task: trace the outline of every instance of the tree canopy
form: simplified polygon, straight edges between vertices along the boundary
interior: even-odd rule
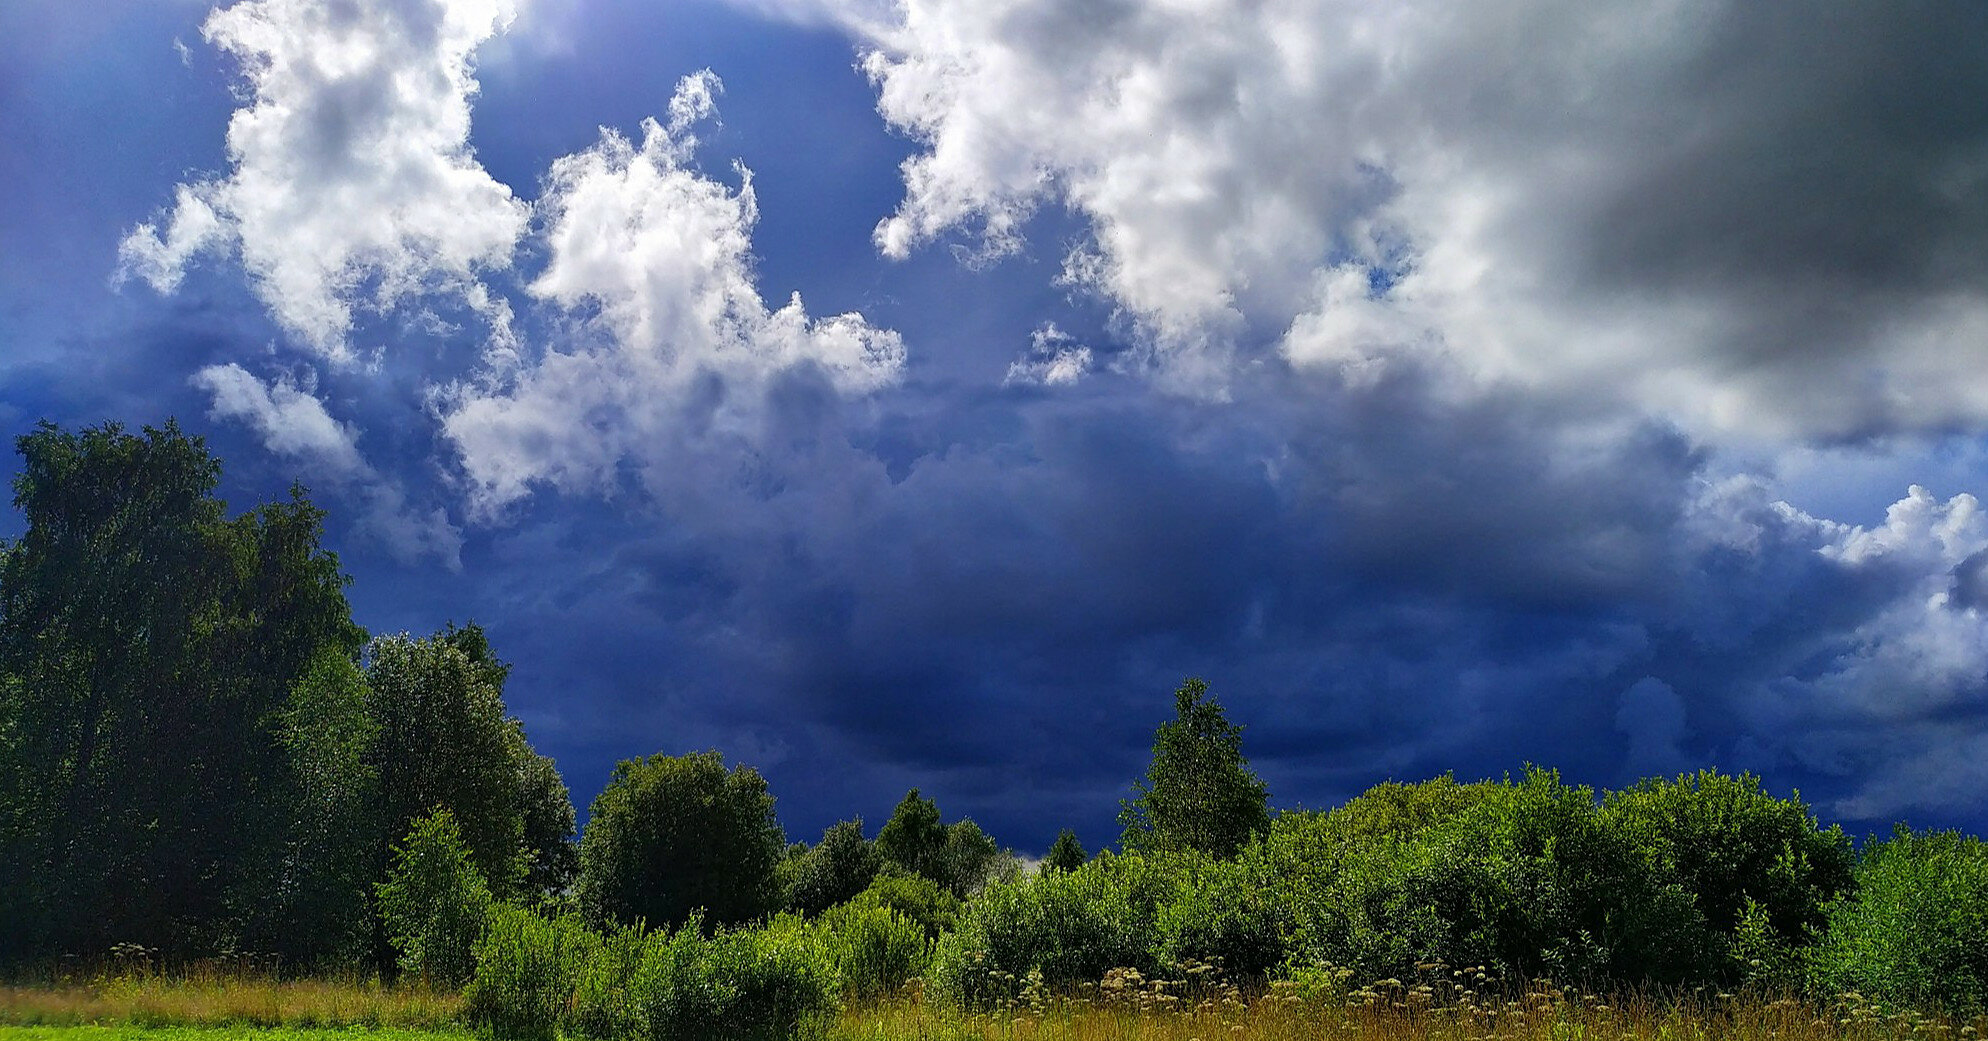
[[[1268,830],[1267,788],[1249,768],[1241,752],[1241,727],[1231,724],[1201,678],[1188,678],[1175,694],[1176,718],[1161,725],[1156,732],[1151,765],[1144,779],[1134,783],[1134,796],[1124,802],[1119,822],[1124,827],[1122,842],[1127,851],[1195,850],[1223,858],[1235,854],[1252,836]]]

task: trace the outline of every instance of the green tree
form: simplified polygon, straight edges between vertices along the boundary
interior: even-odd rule
[[[1152,762],[1145,779],[1134,783],[1134,797],[1122,803],[1123,846],[1129,851],[1195,850],[1219,857],[1233,856],[1251,837],[1268,830],[1267,788],[1248,767],[1241,751],[1241,728],[1230,723],[1202,680],[1190,677],[1175,693],[1177,718],[1161,725],[1156,732]]]
[[[520,740],[516,724],[505,716],[498,676],[451,641],[446,634],[418,639],[403,633],[374,639],[366,651],[367,708],[376,730],[365,759],[378,776],[381,821],[377,847],[384,862],[386,847],[419,819],[440,808],[449,810],[477,868],[499,898],[511,896],[521,884],[525,869],[523,796],[516,752]]]
[[[876,840],[876,847],[885,862],[937,881],[943,873],[941,866],[946,840],[946,834],[936,802],[921,796],[919,789],[914,787],[908,791],[880,830]]]
[[[783,861],[781,873],[785,881],[786,907],[811,916],[848,900],[867,889],[883,862],[873,843],[863,838],[861,818],[830,825],[816,845]]]
[[[468,982],[475,968],[473,953],[494,901],[451,812],[444,808],[417,819],[403,841],[396,846],[387,879],[376,886],[377,898],[387,933],[400,956],[400,969],[432,982],[452,987]]]
[[[281,899],[272,890],[300,840],[295,806],[303,785],[281,722],[298,680],[322,655],[350,656],[365,636],[351,621],[336,556],[319,549],[323,514],[296,488],[288,499],[231,519],[214,493],[221,467],[203,443],[169,423],[134,436],[113,423],[72,433],[46,423],[16,441],[24,464],[13,486],[26,531],[0,553],[0,787],[10,805],[0,820],[0,956],[99,951],[114,941],[133,941],[181,955],[233,946]]]
[[[643,922],[672,928],[690,920],[692,912],[702,907],[707,925],[722,926],[750,920],[774,908],[780,897],[775,871],[787,846],[765,780],[751,767],[739,766],[728,771],[718,751],[674,757],[660,755],[620,762],[602,793],[594,800],[581,844],[578,893],[583,913],[597,924]]]
[[[1088,855],[1075,833],[1070,828],[1064,828],[1059,833],[1044,859],[1042,866],[1044,870],[1071,871],[1082,865],[1088,859]]]

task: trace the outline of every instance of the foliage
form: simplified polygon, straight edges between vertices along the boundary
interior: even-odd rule
[[[908,791],[878,833],[875,845],[884,862],[940,882],[944,873],[941,863],[947,836],[935,801],[922,797],[917,787]]]
[[[849,901],[850,905],[862,908],[886,908],[919,925],[930,939],[935,939],[943,932],[953,929],[964,905],[960,899],[930,879],[887,866],[864,891]]]
[[[1709,940],[1725,964],[1719,973],[1729,981],[1747,976],[1752,962],[1780,957],[1781,950],[1806,945],[1823,927],[1827,904],[1851,887],[1853,859],[1850,844],[1839,828],[1823,829],[1798,796],[1781,799],[1768,795],[1750,773],[1732,777],[1705,770],[1671,779],[1650,779],[1605,798],[1603,821],[1641,851],[1659,876],[1677,881],[1692,897],[1712,935]],[[1745,945],[1739,945],[1738,931],[1753,907]]]
[[[694,915],[679,931],[650,934],[640,962],[627,984],[644,1037],[660,1041],[699,1041],[714,1037],[752,1041],[777,1041],[818,1032],[834,1007],[835,974],[808,940],[791,932],[746,931],[721,932],[707,938],[700,918]]]
[[[1010,857],[969,818],[943,826],[935,801],[922,797],[916,787],[909,791],[878,834],[875,845],[885,864],[929,878],[964,900],[998,872]]]
[[[267,916],[288,904],[270,889],[285,883],[282,862],[297,842],[297,780],[278,722],[296,681],[321,654],[351,654],[364,635],[351,621],[336,557],[319,549],[322,515],[301,493],[229,520],[214,493],[221,467],[202,442],[169,423],[134,436],[113,423],[72,433],[45,423],[17,441],[23,466],[13,485],[26,530],[0,553],[0,870],[0,959],[49,952],[94,952],[125,940],[183,955],[229,948],[245,933],[276,934]],[[310,953],[312,934],[291,931],[299,955]]]
[[[774,907],[780,897],[774,872],[786,846],[764,778],[747,766],[728,770],[716,751],[676,757],[658,756],[619,762],[605,790],[593,802],[582,843],[579,895],[583,912],[596,924],[643,921],[674,926],[689,921],[699,908],[712,926],[749,921]]]
[[[591,961],[602,940],[574,918],[547,919],[511,904],[501,903],[491,908],[483,934],[474,947],[475,973],[464,992],[465,1010],[470,1021],[498,1038],[555,1041],[558,1025],[570,1005],[583,966]]]
[[[955,930],[940,938],[929,983],[933,993],[944,1001],[972,1009],[1015,997],[1024,981],[1033,978],[1050,988],[1099,980],[1107,970],[1125,966],[1149,973],[1159,967],[1154,952],[1158,909],[1172,897],[1173,876],[1145,857],[1103,855],[1072,872],[1055,872],[994,882],[967,905]]]
[[[817,914],[862,893],[877,876],[883,860],[874,845],[862,836],[861,818],[831,825],[824,833],[820,842],[799,855],[785,858],[780,865],[786,907],[805,914]]]
[[[1075,833],[1070,828],[1063,828],[1045,856],[1042,866],[1044,870],[1070,871],[1080,866],[1088,859],[1088,855]]]
[[[1176,718],[1161,725],[1155,736],[1152,763],[1145,778],[1134,785],[1134,796],[1124,802],[1119,820],[1124,829],[1122,843],[1128,852],[1194,850],[1220,857],[1233,856],[1252,836],[1268,830],[1267,789],[1248,767],[1241,753],[1241,728],[1228,722],[1220,704],[1209,695],[1206,682],[1191,677],[1175,692]]]
[[[288,751],[296,796],[290,807],[289,840],[276,875],[271,912],[262,918],[264,932],[245,937],[252,949],[286,955],[304,967],[335,968],[357,963],[364,953],[368,927],[372,859],[368,849],[376,830],[377,777],[364,758],[376,728],[365,710],[364,678],[350,657],[329,650],[312,663],[294,687],[279,720],[280,740]]]
[[[921,923],[883,904],[853,902],[830,909],[820,920],[827,935],[826,954],[841,984],[845,998],[865,1003],[901,991],[912,978],[923,975],[931,961],[933,942]]]
[[[1261,980],[1288,958],[1286,938],[1290,930],[1288,907],[1275,897],[1275,880],[1264,876],[1257,858],[1218,860],[1199,854],[1176,854],[1161,861],[1173,879],[1167,899],[1156,909],[1153,940],[1155,960],[1168,965],[1203,963],[1218,967],[1231,979]]]
[[[1705,929],[1688,892],[1653,869],[1640,850],[1603,824],[1590,789],[1566,786],[1550,771],[1532,770],[1521,782],[1459,787],[1444,779],[1422,794],[1394,790],[1349,814],[1283,815],[1262,847],[1251,852],[1260,876],[1280,888],[1272,899],[1290,910],[1293,954],[1305,963],[1348,965],[1368,979],[1404,975],[1420,962],[1491,966],[1504,976],[1673,983],[1692,978],[1705,964]]]
[[[470,979],[474,966],[474,951],[492,906],[492,896],[466,845],[451,811],[443,809],[416,820],[405,840],[397,847],[387,879],[375,887],[386,933],[400,953],[401,969],[433,983],[457,987]]]
[[[628,985],[642,962],[648,943],[647,930],[638,924],[610,929],[584,951],[575,968],[574,990],[565,1026],[568,1032],[583,1037],[607,1039],[638,1036],[642,1031],[641,1011]]]
[[[1953,832],[1914,832],[1901,826],[1889,840],[1869,843],[1856,869],[1856,893],[1830,907],[1826,932],[1813,955],[1814,977],[1827,992],[1854,990],[1896,1006],[1932,1007],[1961,1012],[1988,1012],[1988,858],[1988,842]]]

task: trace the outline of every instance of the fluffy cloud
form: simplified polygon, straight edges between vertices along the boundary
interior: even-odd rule
[[[455,570],[460,567],[461,531],[450,523],[440,506],[423,512],[410,506],[402,486],[381,474],[364,459],[357,446],[359,431],[332,418],[322,401],[307,388],[288,378],[265,382],[235,363],[205,367],[191,378],[192,384],[212,395],[211,419],[240,421],[254,430],[270,453],[298,462],[307,477],[328,483],[334,493],[358,500],[362,513],[358,527],[405,564],[432,558]]]
[[[237,252],[259,295],[286,328],[330,360],[349,359],[355,306],[382,309],[441,290],[483,313],[503,331],[505,307],[478,280],[478,272],[506,268],[528,220],[528,207],[478,165],[469,145],[473,52],[514,18],[512,0],[249,0],[212,13],[202,29],[206,39],[240,61],[246,103],[228,123],[228,175],[180,185],[168,216],[139,226],[121,243],[121,274],[140,276],[162,293],[175,290],[188,263],[203,252]]]
[[[456,388],[444,426],[459,448],[479,506],[494,510],[523,496],[533,481],[589,492],[611,489],[620,462],[669,466],[670,441],[687,428],[750,439],[757,417],[756,394],[780,374],[805,368],[839,393],[863,394],[895,381],[904,361],[904,346],[896,333],[871,326],[857,313],[810,319],[798,295],[769,311],[754,285],[750,237],[758,213],[749,170],[738,168],[742,185],[735,191],[689,167],[695,122],[709,115],[720,84],[708,71],[684,78],[669,105],[669,124],[645,120],[640,145],[605,129],[597,146],[554,162],[541,201],[549,260],[529,292],[569,314],[569,340],[492,384]]]
[[[1708,433],[1843,437],[1988,419],[1988,394],[1976,378],[1988,306],[1988,110],[1953,100],[1988,95],[1988,16],[1963,4],[1906,10],[1875,1],[1817,11],[1702,0],[1635,6],[1532,0],[1470,5],[1307,0],[1242,3],[906,0],[887,15],[875,3],[810,0],[795,9],[836,16],[863,40],[882,115],[921,146],[904,166],[905,200],[877,229],[878,246],[892,257],[959,230],[996,255],[1019,248],[1021,228],[1038,205],[1066,205],[1089,222],[1090,238],[1067,255],[1064,277],[1121,305],[1188,386],[1218,387],[1229,367],[1203,357],[1276,341],[1294,362],[1338,365],[1402,351],[1443,351],[1482,374],[1629,398]]]
[[[1074,384],[1091,369],[1093,362],[1091,350],[1051,323],[1046,323],[1032,333],[1030,350],[1010,365],[1003,382],[1008,385],[1029,384],[1052,386]]]

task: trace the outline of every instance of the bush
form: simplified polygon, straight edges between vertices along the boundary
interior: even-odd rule
[[[774,1041],[819,1033],[834,1006],[835,975],[806,937],[790,932],[722,932],[710,938],[703,937],[700,917],[696,916],[674,933],[651,933],[628,987],[644,1036],[659,1041],[697,1041],[713,1037],[751,1041]]]
[[[1811,957],[1814,981],[1826,994],[1853,990],[1891,1005],[1974,1014],[1988,1008],[1988,859],[1988,843],[1954,832],[1915,833],[1902,826],[1889,841],[1870,843],[1857,867],[1855,895],[1831,905],[1825,935]]]
[[[490,890],[473,862],[452,814],[445,808],[417,820],[396,853],[387,880],[375,886],[386,934],[401,953],[400,968],[433,983],[455,987],[470,979],[475,965],[472,950],[482,933],[492,901]]]
[[[1172,880],[1154,863],[1142,857],[1103,855],[1075,870],[1005,880],[989,885],[964,911],[955,930],[940,938],[931,973],[932,990],[943,1002],[978,1009],[1018,994],[1023,981],[1033,977],[1051,987],[1098,980],[1111,968],[1132,967],[1148,973],[1159,967],[1153,952],[1157,908],[1171,897]]]
[[[617,928],[601,936],[585,950],[575,967],[574,990],[566,1022],[568,1033],[603,1040],[640,1036],[643,1031],[642,1011],[631,990],[630,983],[641,966],[648,943],[647,930],[638,925]]]
[[[885,868],[868,887],[849,902],[852,906],[886,908],[916,922],[930,939],[936,940],[942,933],[953,929],[964,905],[961,900],[932,880],[894,868]]]
[[[591,961],[602,940],[572,917],[551,921],[506,902],[493,907],[482,937],[475,947],[476,971],[464,994],[468,1018],[498,1038],[550,1041],[557,1037],[562,1018],[566,1016],[582,967]]]
[[[1661,877],[1620,834],[1603,826],[1591,790],[1563,785],[1555,773],[1534,770],[1518,783],[1459,786],[1446,779],[1423,786],[1390,786],[1384,797],[1327,814],[1278,821],[1261,851],[1261,876],[1279,886],[1272,903],[1290,910],[1293,953],[1306,965],[1347,965],[1368,979],[1411,974],[1416,963],[1483,964],[1515,979],[1545,974],[1567,979],[1670,983],[1684,980],[1704,962],[1704,928],[1688,892]]]
[[[833,909],[820,919],[826,934],[826,953],[836,972],[846,1000],[866,1001],[897,992],[912,978],[924,974],[931,962],[933,943],[921,923],[888,907],[875,904],[850,903]]]
[[[695,909],[703,909],[702,920],[720,926],[749,921],[775,908],[781,897],[774,873],[787,847],[765,781],[755,770],[742,766],[727,770],[717,751],[676,757],[658,756],[619,762],[607,786],[593,802],[580,852],[579,900],[588,918],[598,926],[643,921],[674,927],[689,919]]]
[[[1854,854],[1840,828],[1823,829],[1798,796],[1780,800],[1766,793],[1753,775],[1727,776],[1707,770],[1673,779],[1652,779],[1607,796],[1602,811],[1603,821],[1665,879],[1678,883],[1694,900],[1708,928],[1706,974],[1730,983],[1755,975],[1791,950],[1808,945],[1824,926],[1826,905],[1850,887]]]
[[[1185,855],[1164,866],[1175,876],[1170,898],[1156,909],[1154,951],[1159,961],[1176,966],[1192,961],[1212,964],[1235,979],[1261,979],[1287,958],[1288,910],[1275,897],[1261,859],[1251,853],[1238,860],[1226,861]]]
[[[817,914],[862,892],[876,877],[881,865],[881,858],[874,845],[862,836],[862,823],[860,819],[840,822],[827,829],[819,843],[796,856],[787,857],[780,866],[787,908],[806,914]]]

